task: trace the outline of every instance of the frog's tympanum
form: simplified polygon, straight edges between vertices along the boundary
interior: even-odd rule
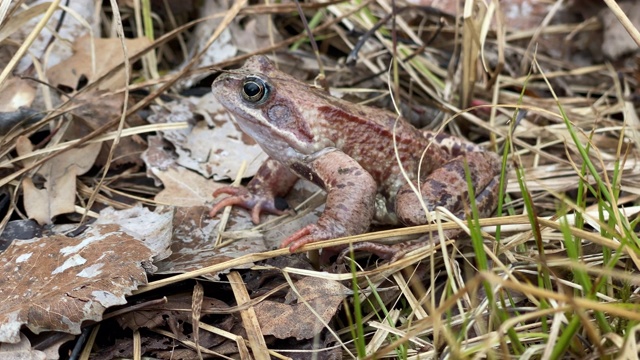
[[[282,247],[289,246],[292,252],[308,243],[366,232],[371,223],[416,225],[428,222],[419,200],[401,174],[401,166],[419,189],[429,212],[441,205],[463,219],[468,201],[464,162],[466,158],[475,192],[477,206],[481,217],[490,216],[497,204],[501,163],[497,155],[465,140],[446,134],[418,130],[403,119],[388,111],[356,104],[332,97],[323,90],[304,83],[280,71],[265,56],[254,56],[240,69],[223,73],[213,82],[212,91],[223,106],[233,114],[240,128],[259,143],[269,157],[246,187],[224,187],[214,192],[214,197],[224,193],[230,195],[216,204],[209,213],[213,216],[226,206],[237,205],[250,209],[253,221],[258,224],[261,212],[283,214],[275,205],[274,199],[285,195],[298,179],[309,180],[327,191],[326,207],[317,223],[306,226],[283,241]],[[389,258],[388,249],[371,244],[367,250]],[[399,163],[394,153],[394,123]],[[418,162],[426,148],[421,166]]]

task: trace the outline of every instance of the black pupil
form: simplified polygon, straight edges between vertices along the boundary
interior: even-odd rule
[[[252,81],[244,84],[244,88],[243,88],[246,95],[250,97],[253,97],[257,95],[261,92],[261,86],[256,83]]]

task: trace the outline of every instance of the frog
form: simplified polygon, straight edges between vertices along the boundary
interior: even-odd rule
[[[258,224],[262,213],[281,215],[287,212],[278,202],[300,180],[310,181],[327,193],[325,208],[316,222],[303,227],[283,240],[281,246],[296,252],[306,244],[364,233],[374,224],[412,226],[426,224],[429,218],[422,205],[430,212],[441,206],[463,220],[469,205],[465,163],[474,191],[479,217],[489,217],[497,207],[500,188],[501,158],[495,153],[465,139],[441,132],[417,129],[405,119],[390,111],[350,102],[333,96],[323,89],[306,83],[280,70],[266,56],[256,55],[249,58],[240,69],[223,71],[212,84],[213,95],[234,118],[239,128],[259,144],[269,157],[246,186],[224,186],[214,191],[213,196],[228,195],[212,205],[210,216],[214,217],[226,206],[239,206],[250,210],[252,222]],[[366,243],[359,247],[386,259],[397,257],[398,251],[382,244]],[[420,196],[412,188],[411,184],[419,191]]]

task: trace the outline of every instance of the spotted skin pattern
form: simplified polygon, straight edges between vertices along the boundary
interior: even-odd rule
[[[497,155],[463,139],[446,134],[418,130],[403,119],[388,111],[351,103],[331,96],[322,90],[306,84],[280,71],[265,56],[253,56],[240,69],[223,73],[212,85],[212,91],[223,106],[233,114],[240,128],[256,140],[270,157],[246,187],[224,187],[213,193],[214,197],[223,194],[231,195],[216,203],[210,212],[213,217],[226,206],[237,205],[251,210],[253,222],[259,223],[261,212],[283,214],[283,210],[276,208],[274,198],[284,196],[299,178],[310,181],[324,189],[328,195],[325,210],[316,224],[310,224],[286,238],[280,246],[289,247],[292,252],[309,243],[366,232],[372,223],[414,225],[425,224],[427,219],[419,200],[401,174],[401,166],[420,190],[429,212],[441,205],[462,219],[469,201],[464,166],[465,158],[469,168],[480,216],[489,217],[497,206],[501,162]],[[358,247],[387,259],[395,259],[408,250],[406,246],[393,248],[368,242]],[[398,160],[394,154],[394,143],[397,148]]]

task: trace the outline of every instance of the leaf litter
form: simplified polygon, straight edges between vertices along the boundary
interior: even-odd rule
[[[147,282],[145,269],[151,265],[152,251],[141,242],[126,234],[116,225],[95,226],[76,238],[58,235],[14,242],[0,256],[4,276],[0,281],[0,296],[3,300],[0,306],[0,342],[14,343],[20,341],[20,330],[23,325],[36,334],[46,331],[60,331],[79,335],[83,321],[99,321],[107,308],[126,303],[125,295]]]
[[[608,302],[625,303],[622,292],[635,293],[637,281],[616,270],[622,267],[634,275],[639,265],[634,253],[606,235],[622,231],[627,220],[637,226],[638,179],[636,102],[638,74],[637,45],[620,25],[620,14],[594,1],[543,2],[515,0],[496,2],[464,2],[476,7],[413,9],[395,14],[400,41],[394,45],[389,21],[362,45],[355,68],[344,67],[344,60],[360,36],[393,9],[386,1],[370,4],[361,12],[348,3],[300,3],[320,44],[320,58],[314,58],[308,41],[291,37],[306,33],[293,3],[241,6],[234,19],[222,19],[229,6],[217,1],[171,3],[170,9],[153,5],[154,16],[167,17],[159,34],[135,37],[128,33],[124,45],[133,61],[133,79],[125,79],[121,39],[100,29],[117,9],[103,8],[102,17],[94,18],[94,2],[71,2],[88,26],[74,20],[61,21],[59,9],[43,32],[42,42],[30,44],[33,57],[23,56],[19,66],[10,63],[15,52],[2,49],[1,64],[14,66],[19,77],[0,77],[0,138],[0,238],[10,244],[0,255],[4,272],[0,289],[0,349],[14,357],[42,358],[36,334],[71,333],[93,330],[105,335],[85,344],[74,341],[52,347],[46,358],[66,357],[73,346],[92,348],[91,358],[106,359],[144,355],[159,358],[266,357],[278,350],[294,358],[307,358],[313,349],[321,359],[355,355],[350,328],[355,298],[368,301],[362,307],[369,317],[366,355],[409,354],[431,359],[442,355],[498,357],[523,353],[514,337],[506,344],[502,326],[510,326],[522,336],[534,336],[550,326],[556,331],[529,352],[550,355],[566,327],[555,318],[522,319],[515,325],[494,319],[501,310],[486,302],[491,293],[479,285],[482,278],[511,303],[501,303],[522,315],[553,298],[555,315],[571,313],[565,306],[593,296],[603,302],[579,308],[581,316],[594,314],[595,320],[581,325],[592,347],[564,349],[565,354],[628,354],[635,339],[622,329],[635,315],[615,311]],[[310,82],[318,75],[317,59],[324,63],[324,81],[343,97],[387,106],[374,98],[388,89],[386,74],[391,53],[404,57],[398,92],[405,117],[436,129],[454,113],[460,118],[447,123],[447,131],[499,148],[511,140],[508,214],[532,211],[547,228],[538,229],[520,216],[502,217],[481,222],[503,226],[501,243],[485,236],[485,246],[492,256],[493,273],[480,271],[467,241],[427,243],[422,251],[393,264],[359,261],[364,270],[355,272],[358,292],[352,292],[352,273],[337,263],[316,271],[303,256],[282,257],[284,250],[273,250],[285,236],[318,218],[323,201],[313,188],[300,183],[287,199],[297,216],[264,217],[261,226],[252,224],[245,210],[232,209],[226,226],[208,216],[212,192],[230,180],[250,178],[265,157],[255,142],[241,132],[208,92],[212,69],[235,67],[255,51],[274,55],[282,69]],[[22,45],[48,6],[36,3],[29,11],[11,6],[0,35]],[[572,202],[584,186],[600,186],[593,175],[583,173],[589,162],[621,194],[616,203],[622,218],[603,213],[593,192],[579,203]],[[582,265],[614,285],[605,290],[578,293],[573,301],[558,289],[584,289]],[[581,241],[580,254],[574,256],[554,218],[570,220],[568,232]],[[197,8],[199,22],[191,36],[168,12],[184,15]],[[576,145],[541,73],[545,74],[577,133]],[[111,127],[130,106],[141,109],[125,119],[122,128],[132,132],[116,140]],[[619,3],[637,29],[640,11],[632,1]],[[403,233],[373,233],[367,242],[396,238]],[[526,188],[517,182],[513,168],[521,168]],[[161,95],[156,89],[167,82],[176,85]],[[466,100],[480,108],[458,112]],[[404,351],[388,346],[398,341],[408,344]],[[604,327],[599,311],[617,328]],[[223,29],[211,47],[204,49],[219,28]],[[535,278],[552,268],[554,277]],[[587,145],[588,160],[581,155],[580,145]],[[535,202],[532,209],[525,208],[528,195]],[[497,281],[492,273],[504,274],[508,280]],[[389,320],[370,321],[385,312]],[[138,25],[133,16],[124,21],[129,25]],[[47,226],[24,223],[29,218]],[[591,322],[600,324],[598,338]],[[38,85],[30,75],[51,86]],[[544,289],[525,284],[545,283]],[[114,145],[113,161],[106,155]],[[564,208],[574,213],[562,218]],[[139,335],[140,351],[133,346]]]

